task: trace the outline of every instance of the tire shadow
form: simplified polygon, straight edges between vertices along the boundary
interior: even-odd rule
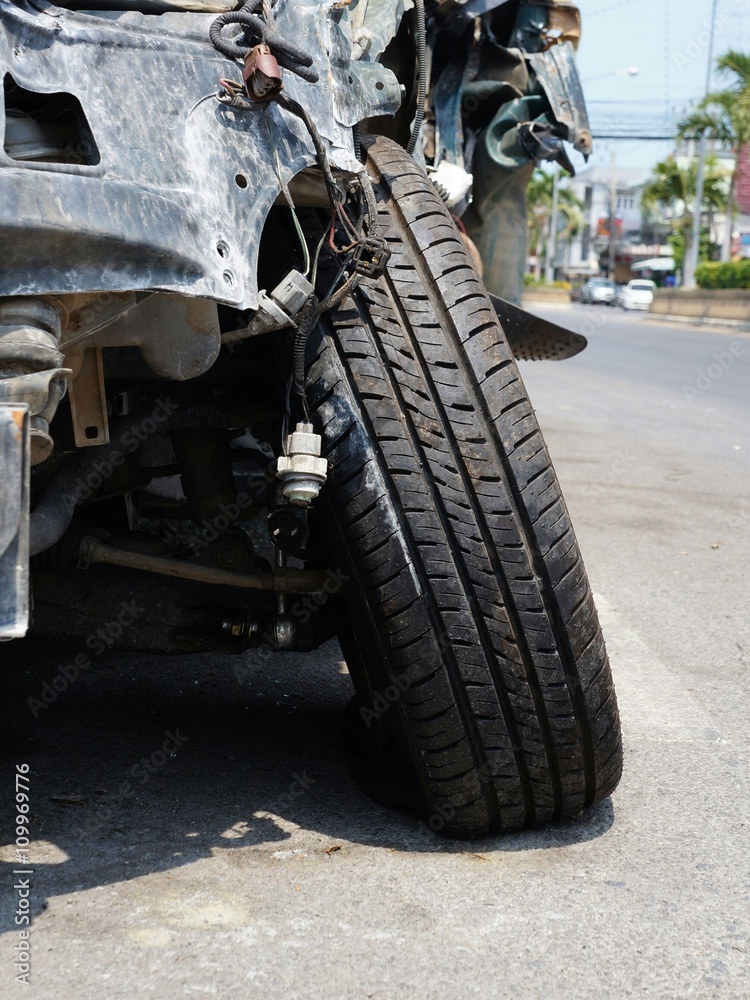
[[[240,657],[217,654],[172,657],[112,652],[57,694],[53,686],[62,664],[71,663],[79,650],[55,644],[26,642],[3,648],[6,695],[0,709],[0,813],[2,820],[0,867],[6,885],[12,885],[19,865],[15,853],[14,773],[17,764],[29,764],[32,914],[39,914],[51,897],[167,871],[211,856],[216,850],[283,848],[297,826],[337,840],[402,852],[522,852],[564,847],[599,838],[611,828],[615,814],[608,799],[580,817],[541,829],[470,841],[445,841],[412,815],[389,809],[364,796],[350,775],[338,733],[353,690],[336,642],[312,654],[265,655],[256,651]],[[0,932],[14,927],[15,901],[11,892],[3,893]],[[42,691],[51,703],[33,713],[28,699],[43,703]]]

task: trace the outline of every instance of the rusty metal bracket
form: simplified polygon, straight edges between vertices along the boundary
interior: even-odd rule
[[[69,386],[69,396],[76,447],[89,447],[110,443],[102,354],[101,348],[94,346],[86,349],[83,353],[83,360],[80,368]]]
[[[3,472],[0,482],[0,640],[25,636],[29,621],[29,600],[30,452],[31,417],[29,407],[24,403],[0,403],[0,466]]]

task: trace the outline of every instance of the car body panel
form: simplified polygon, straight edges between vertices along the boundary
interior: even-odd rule
[[[15,248],[0,272],[0,296],[158,290],[212,299],[242,309],[257,308],[257,239],[270,209],[285,184],[317,161],[303,122],[271,103],[249,112],[222,105],[216,99],[219,78],[239,75],[238,66],[215,50],[208,37],[213,14],[173,12],[160,14],[85,12],[0,1],[0,72],[29,95],[25,101],[65,94],[79,111],[78,143],[44,159],[27,159],[8,142],[10,126],[0,101],[0,126],[6,138],[0,153],[0,241]],[[326,86],[308,83],[288,73],[284,91],[306,108],[327,145],[332,168],[355,173],[362,168],[355,158],[351,126],[365,117],[394,114],[402,100],[395,75],[378,63],[351,60],[351,39],[345,16],[334,18],[319,0],[278,0],[273,12],[279,29],[308,49]]]

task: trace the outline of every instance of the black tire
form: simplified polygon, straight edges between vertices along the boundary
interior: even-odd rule
[[[421,169],[393,142],[379,138],[369,150],[368,165],[379,203],[381,228],[393,253],[384,277],[363,281],[354,296],[316,333],[308,383],[314,422],[323,435],[331,472],[325,492],[333,511],[343,560],[351,577],[345,588],[356,651],[342,641],[358,689],[363,721],[385,723],[410,761],[420,793],[419,808],[430,827],[452,836],[471,836],[535,825],[575,814],[613,792],[621,774],[621,738],[613,683],[592,596],[566,508],[532,408],[502,330],[451,219]]]

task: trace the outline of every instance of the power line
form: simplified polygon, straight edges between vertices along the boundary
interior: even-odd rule
[[[654,106],[656,104],[667,104],[671,107],[678,105],[688,106],[694,102],[694,99],[690,97],[682,98],[676,98],[669,101],[659,98],[653,97],[640,99],[636,98],[622,99],[601,99],[595,98],[586,100],[587,106],[599,104],[642,105]]]
[[[628,139],[648,141],[671,141],[675,138],[678,123],[689,106],[689,102],[681,103],[657,99],[645,102],[613,99],[589,102],[589,118],[593,137],[600,139]]]
[[[592,139],[602,141],[630,141],[647,142],[651,141],[658,142],[671,142],[675,137],[671,134],[665,134],[649,135],[630,133],[600,133],[596,132],[592,134]]]
[[[598,16],[623,7],[630,6],[640,0],[614,0],[606,6],[598,10],[586,10],[586,17],[589,18]]]

